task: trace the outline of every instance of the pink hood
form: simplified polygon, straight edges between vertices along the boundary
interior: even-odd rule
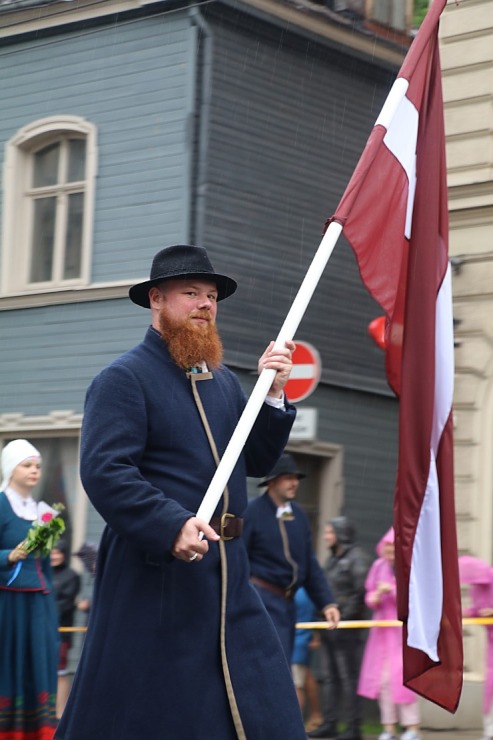
[[[394,543],[395,535],[393,527],[390,528],[378,543],[376,547],[376,551],[379,557],[383,557],[384,544],[390,544]]]

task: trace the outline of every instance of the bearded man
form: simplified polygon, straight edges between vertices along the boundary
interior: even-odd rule
[[[99,549],[93,605],[83,651],[67,707],[55,736],[59,740],[233,740],[304,740],[306,736],[288,665],[274,628],[249,580],[249,567],[243,539],[241,516],[247,504],[246,475],[261,477],[271,470],[287,441],[296,412],[282,392],[291,370],[292,341],[279,350],[271,343],[260,359],[257,367],[277,370],[267,397],[210,524],[194,516],[246,403],[236,376],[221,363],[222,349],[216,326],[217,303],[236,291],[236,281],[215,272],[204,248],[180,245],[161,250],[154,259],[149,280],[131,287],[129,296],[134,303],[152,310],[152,323],[142,343],[113,362],[94,379],[87,393],[81,444],[81,479],[89,497],[107,523]]]

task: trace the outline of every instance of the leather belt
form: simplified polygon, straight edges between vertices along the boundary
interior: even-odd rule
[[[221,517],[211,517],[210,525],[220,536],[223,541],[227,541],[241,536],[243,531],[243,519],[232,514],[228,513],[224,513]]]
[[[260,587],[287,600],[292,600],[294,595],[293,589],[289,588],[285,588],[281,586],[268,582],[263,579],[256,576],[250,576],[250,582],[254,585]]]

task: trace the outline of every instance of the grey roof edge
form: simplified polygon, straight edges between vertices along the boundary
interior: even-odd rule
[[[379,33],[362,20],[350,19],[312,0],[206,0],[205,4],[221,4],[277,24],[295,33],[301,33],[340,50],[349,51],[365,60],[372,59],[379,65],[397,69],[401,64],[412,39],[381,28]],[[0,16],[16,15],[16,22],[6,27],[0,20],[0,36],[12,35],[50,29],[60,25],[75,23],[133,11],[144,11],[145,7],[153,8],[154,13],[161,5],[164,11],[181,5],[188,8],[189,0],[100,0],[0,0]],[[41,16],[39,11],[43,6],[47,12]]]
[[[302,33],[347,53],[349,51],[367,62],[370,58],[375,60],[375,64],[398,70],[412,41],[412,36],[406,39],[388,29],[388,39],[383,35],[375,31],[361,20],[350,20],[346,17],[331,10],[318,2],[311,0],[217,0],[225,5],[277,23],[285,29],[293,32]]]

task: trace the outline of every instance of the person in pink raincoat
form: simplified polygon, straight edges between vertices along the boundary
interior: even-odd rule
[[[471,605],[463,610],[463,615],[469,617],[493,617],[493,568],[482,560],[468,555],[459,557],[459,570],[461,583],[468,585],[469,596]],[[483,706],[483,735],[482,740],[493,740],[493,626],[487,626],[487,646]]]
[[[370,699],[378,699],[383,730],[378,740],[397,740],[396,729],[398,720],[405,729],[400,740],[419,740],[420,711],[416,694],[403,686],[402,643],[402,627],[371,628],[366,645],[359,678],[358,693]],[[367,605],[374,611],[373,620],[397,620],[396,591],[396,584],[394,572],[394,531],[391,527],[376,546],[378,557],[371,566],[365,584]]]

